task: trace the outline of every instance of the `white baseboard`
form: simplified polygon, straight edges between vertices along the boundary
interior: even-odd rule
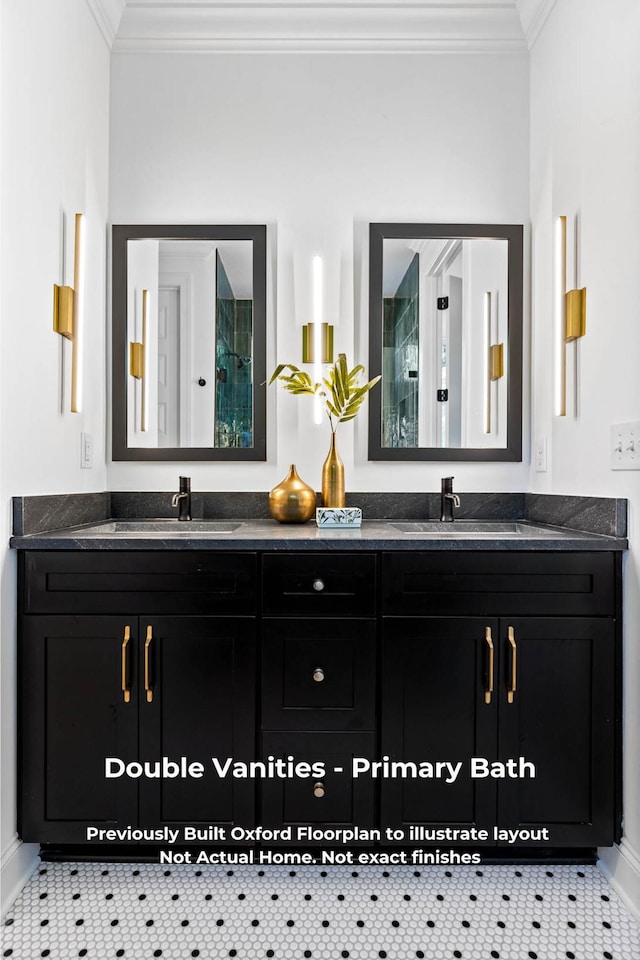
[[[38,849],[37,845],[31,844],[24,844],[16,835],[1,855],[0,881],[1,889],[1,902],[0,913],[3,918],[19,894],[39,862]]]
[[[620,844],[609,848],[603,848],[599,850],[599,857],[598,866],[607,877],[616,892],[636,919],[640,921],[640,854],[623,838]]]

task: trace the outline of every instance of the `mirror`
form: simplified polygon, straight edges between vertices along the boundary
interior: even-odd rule
[[[266,227],[262,225],[234,226],[162,226],[114,225],[113,230],[113,460],[266,460],[265,382],[266,378]]]
[[[369,401],[369,460],[521,460],[522,432],[522,365],[523,229],[521,225],[385,224],[370,224],[369,349],[369,377],[381,375],[381,389],[372,392]]]

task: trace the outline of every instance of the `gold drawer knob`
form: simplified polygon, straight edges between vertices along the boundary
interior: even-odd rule
[[[325,586],[324,581],[318,578],[313,581],[313,588],[316,592],[320,592],[324,590]]]
[[[320,798],[324,797],[325,793],[325,788],[324,783],[318,782],[314,784],[313,791],[314,797]]]
[[[323,682],[325,678],[324,670],[320,667],[316,667],[313,672],[313,680],[316,682]]]

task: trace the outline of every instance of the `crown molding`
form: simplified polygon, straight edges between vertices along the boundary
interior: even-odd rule
[[[88,6],[109,48],[112,48],[127,0],[86,0]]]
[[[162,2],[155,0],[131,0],[126,5],[113,46],[114,52],[404,52],[519,52],[527,49],[514,0],[465,0],[431,0],[419,3],[406,0],[347,0],[328,2],[312,0],[281,0],[275,2],[204,0],[200,3]]]
[[[517,7],[523,30],[529,49],[533,47],[545,23],[555,4],[556,0],[517,0]]]

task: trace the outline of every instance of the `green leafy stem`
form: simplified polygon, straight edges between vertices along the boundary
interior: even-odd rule
[[[315,383],[307,372],[291,364],[278,364],[269,382],[279,381],[287,391],[294,394],[320,396],[329,420],[332,433],[336,430],[337,424],[347,422],[355,418],[368,392],[381,379],[379,375],[364,384],[359,383],[360,375],[364,373],[364,366],[359,364],[349,371],[345,353],[341,353],[333,365],[329,367],[326,378]]]

